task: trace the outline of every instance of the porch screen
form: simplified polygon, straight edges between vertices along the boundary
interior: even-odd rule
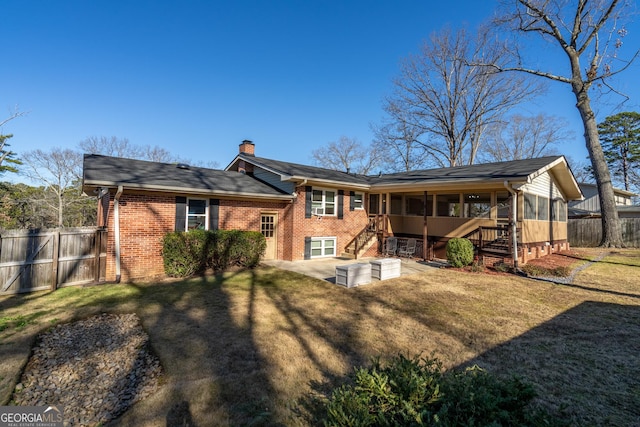
[[[417,216],[424,216],[424,197],[423,193],[418,195],[405,195],[405,203],[406,215]],[[428,194],[427,198],[426,215],[431,217],[433,213],[433,196]]]
[[[509,192],[497,192],[497,219],[511,219],[511,198]]]
[[[490,216],[491,202],[491,193],[465,193],[464,196],[464,216],[472,218],[477,217],[482,217],[487,218]]]
[[[390,208],[390,212],[391,214],[400,215],[402,214],[402,194],[392,193],[390,196],[391,204]]]
[[[437,215],[447,217],[460,217],[460,194],[440,194],[436,196],[437,210]]]

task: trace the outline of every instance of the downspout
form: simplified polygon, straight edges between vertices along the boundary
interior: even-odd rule
[[[509,182],[505,180],[504,183],[505,188],[510,192],[513,198],[512,201],[513,203],[511,223],[512,249],[512,255],[514,263],[514,271],[519,272],[518,256],[517,233],[517,211],[518,203],[517,192],[513,188]]]
[[[121,279],[121,260],[120,235],[119,200],[123,192],[123,187],[124,186],[120,185],[115,195],[114,202],[114,224],[115,252],[116,274],[116,283],[120,283]]]

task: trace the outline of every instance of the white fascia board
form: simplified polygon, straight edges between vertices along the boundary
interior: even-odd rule
[[[227,166],[224,170],[227,171],[229,171],[232,166],[239,160],[239,155],[236,155],[236,156]]]
[[[352,188],[357,189],[363,191],[370,191],[372,187],[368,184],[357,184],[349,182],[343,181],[326,180],[310,178],[306,177],[298,176],[288,176],[285,180],[283,175],[282,181],[304,182],[310,185],[314,185],[332,187],[337,187]]]
[[[561,189],[567,200],[584,200],[584,197],[576,180],[564,156],[562,156],[537,171],[529,175],[529,180],[531,181],[537,177],[545,173],[552,173],[555,179],[556,183]]]
[[[423,189],[427,189],[432,188],[450,190],[460,190],[470,187],[468,185],[498,187],[503,188],[504,178],[479,178],[475,179],[438,181],[432,180],[423,180],[410,183],[386,184],[375,184],[371,186],[371,192],[386,191],[415,191],[416,187]],[[518,179],[506,179],[514,185],[522,185],[526,184],[526,180]]]
[[[118,188],[119,185],[122,185],[124,189],[147,190],[168,193],[182,193],[214,196],[232,197],[243,198],[275,200],[284,200],[288,201],[293,200],[293,196],[288,194],[278,195],[272,195],[261,193],[249,193],[229,191],[223,191],[217,190],[215,191],[203,189],[189,189],[182,187],[172,187],[156,185],[130,184],[126,184],[111,182],[89,182],[84,184],[89,187],[101,187]]]

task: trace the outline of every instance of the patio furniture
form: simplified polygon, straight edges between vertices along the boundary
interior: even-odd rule
[[[401,246],[398,250],[398,256],[410,258],[412,258],[415,253],[416,249],[416,243],[417,243],[415,238],[409,238],[406,243],[406,245]]]
[[[372,278],[383,280],[400,277],[401,273],[401,260],[396,258],[384,258],[371,261],[372,269],[372,273],[371,271]]]
[[[394,256],[396,255],[398,239],[395,237],[387,237],[385,243],[383,254],[387,256]]]
[[[367,284],[371,282],[371,276],[372,266],[368,263],[357,263],[355,264],[349,264],[335,267],[336,284],[344,286],[348,288],[354,287],[363,284]]]

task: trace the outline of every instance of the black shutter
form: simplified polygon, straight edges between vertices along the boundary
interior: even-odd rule
[[[355,209],[355,193],[354,191],[350,191],[350,205],[349,207],[350,211],[354,211]]]
[[[305,189],[305,218],[311,218],[312,206],[312,187],[310,186],[306,186]]]
[[[180,196],[176,196],[175,200],[176,204],[175,225],[175,231],[186,231],[186,212],[187,198]]]
[[[338,204],[337,208],[338,210],[337,215],[338,219],[343,219],[343,213],[344,207],[343,209],[344,201],[344,190],[338,190]]]
[[[209,230],[219,230],[219,199],[209,199]]]
[[[312,238],[310,237],[305,237],[304,240],[304,259],[307,260],[311,258],[311,242]]]

